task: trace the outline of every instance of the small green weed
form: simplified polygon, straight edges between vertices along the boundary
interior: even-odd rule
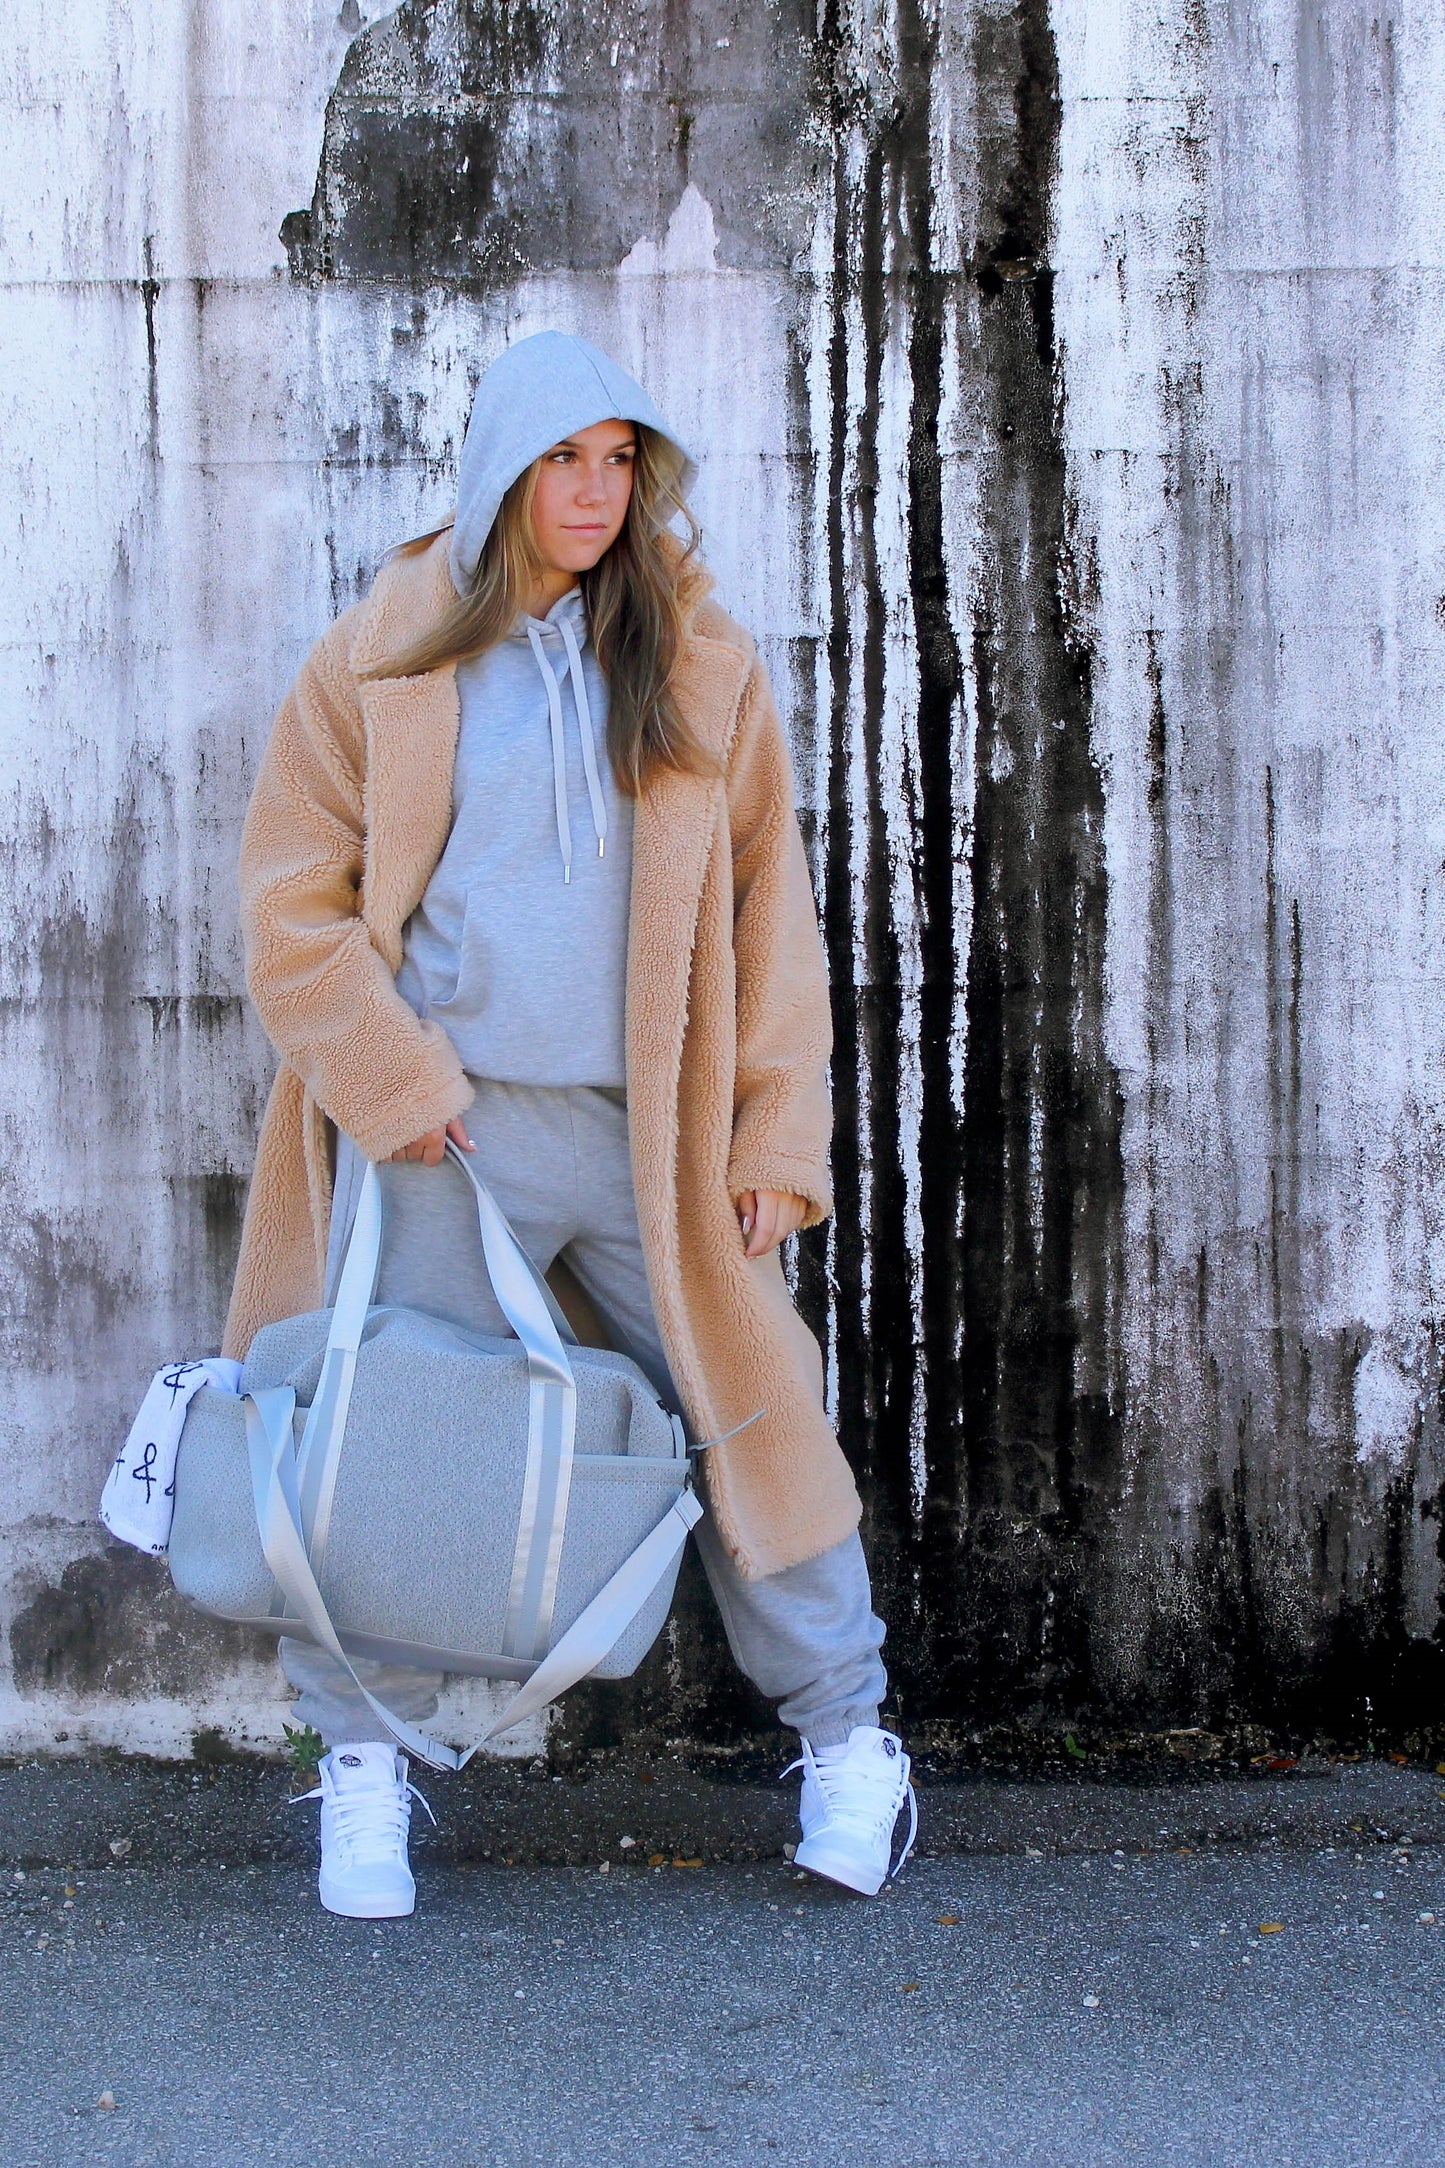
[[[298,1789],[313,1786],[317,1778],[318,1763],[326,1751],[323,1739],[309,1724],[297,1727],[283,1723],[293,1784]]]

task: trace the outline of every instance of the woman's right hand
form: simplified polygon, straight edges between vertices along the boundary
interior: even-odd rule
[[[474,1152],[475,1148],[461,1118],[457,1116],[442,1127],[436,1127],[391,1155],[391,1162],[418,1162],[431,1167],[438,1165],[444,1157],[446,1143],[449,1138],[466,1152]]]

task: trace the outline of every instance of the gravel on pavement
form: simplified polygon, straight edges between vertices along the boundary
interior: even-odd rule
[[[1445,2156],[1445,1853],[1363,1832],[1342,1846],[1196,1850],[1169,1846],[922,1858],[872,1904],[801,1877],[784,1860],[690,1866],[631,1847],[600,1867],[421,1862],[419,1912],[402,1923],[343,1922],[319,1911],[311,1871],[292,1862],[7,1869],[0,1918],[0,2158],[7,2168],[359,2168],[373,2162],[431,2168],[666,2168],[779,2160],[872,2168],[1147,2165],[1151,2168],[1438,2168]]]

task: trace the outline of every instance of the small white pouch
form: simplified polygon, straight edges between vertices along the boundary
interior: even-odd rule
[[[173,1512],[175,1463],[187,1408],[194,1393],[206,1384],[235,1395],[239,1392],[242,1367],[236,1360],[220,1357],[162,1367],[151,1382],[125,1444],[110,1470],[100,1501],[99,1517],[110,1533],[122,1541],[152,1555],[165,1555],[169,1545]]]

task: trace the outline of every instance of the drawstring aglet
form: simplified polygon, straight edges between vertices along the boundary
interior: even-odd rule
[[[605,838],[598,836],[598,855],[599,859],[603,858],[605,854]]]
[[[570,864],[564,866],[564,883],[570,885]]]

